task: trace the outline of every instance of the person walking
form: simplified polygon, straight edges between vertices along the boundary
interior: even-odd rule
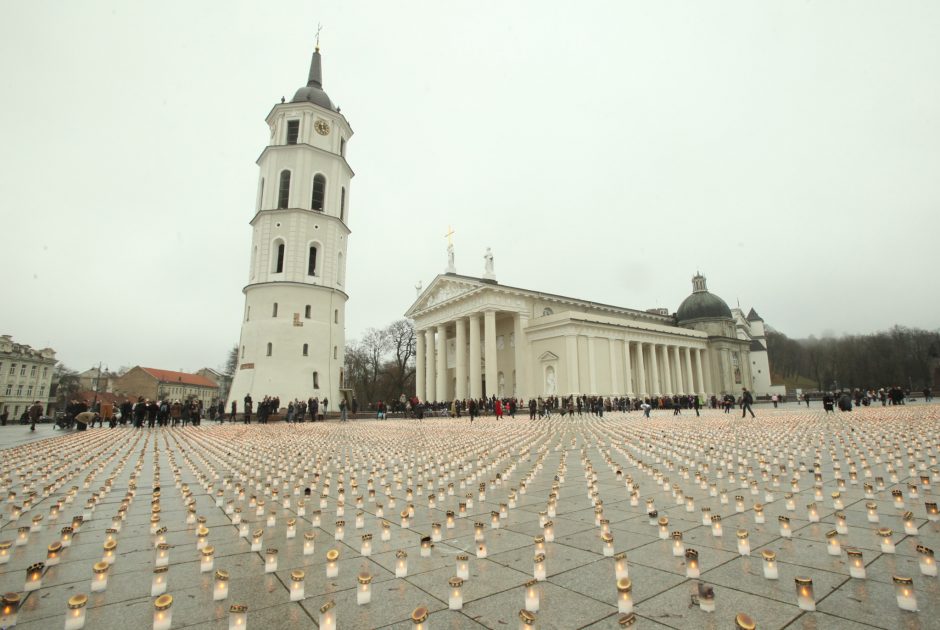
[[[341,398],[339,403],[340,419],[341,422],[347,422],[347,406],[345,398]]]
[[[749,411],[753,419],[755,416],[751,406],[753,403],[753,397],[747,388],[743,388],[742,393],[741,403],[742,407],[742,418],[744,418]]]
[[[36,425],[43,413],[43,407],[38,399],[29,409],[29,418],[31,422],[31,427],[30,431],[33,432],[35,431]]]

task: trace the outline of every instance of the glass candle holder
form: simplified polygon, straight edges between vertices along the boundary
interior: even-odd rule
[[[861,550],[854,548],[846,550],[849,569],[850,577],[857,579],[866,579],[866,570],[863,558],[863,554]]]
[[[448,529],[453,529],[455,526],[455,513],[452,511],[446,511],[445,526]]]
[[[694,498],[691,496],[687,496],[685,499],[685,504],[686,512],[690,513],[694,512],[695,506]]]
[[[928,520],[932,522],[936,522],[940,521],[940,508],[939,510],[936,502],[925,502],[925,508],[927,515]]]
[[[277,571],[278,561],[278,550],[274,548],[270,548],[266,550],[265,573],[273,573]]]
[[[249,524],[246,522],[241,522],[238,527],[238,535],[242,538],[249,538]]]
[[[905,534],[910,535],[918,535],[919,532],[914,520],[913,512],[907,511],[902,515],[902,519],[904,526]]]
[[[247,627],[248,606],[236,604],[230,607],[229,612],[229,630],[245,630]]]
[[[844,535],[848,535],[848,529],[846,515],[841,512],[836,512],[834,516],[836,523],[836,530],[839,534]]]
[[[668,529],[668,517],[664,516],[658,519],[658,532],[659,538],[664,540],[668,539],[670,535]]]
[[[371,603],[371,584],[373,577],[364,571],[357,576],[357,581],[358,585],[357,590],[357,605],[363,605]]]
[[[336,619],[335,602],[331,600],[322,605],[319,609],[319,615],[318,622],[319,630],[336,630]]]
[[[900,510],[904,508],[904,501],[903,494],[901,490],[896,489],[892,491],[893,503],[895,508]]]
[[[261,551],[262,547],[264,531],[263,529],[257,529],[252,532],[252,540],[250,550],[253,551]]]
[[[419,606],[412,611],[411,619],[414,630],[429,630],[429,626],[427,622],[429,615],[429,611],[427,607],[423,606]]]
[[[81,630],[85,624],[85,610],[88,598],[83,594],[77,594],[72,596],[68,599],[66,616],[64,626],[65,630]]]
[[[744,497],[741,495],[735,495],[735,512],[739,513],[743,512],[745,507],[744,504]]]
[[[426,536],[421,538],[420,545],[420,556],[426,558],[431,556],[431,551],[433,547],[430,536]]]
[[[868,522],[876,523],[879,522],[879,517],[877,509],[877,503],[873,502],[866,502],[866,508],[867,518]]]
[[[540,588],[538,580],[533,579],[528,581],[524,584],[525,594],[525,609],[534,612],[538,612],[540,605]]]
[[[442,527],[440,523],[434,522],[431,526],[431,542],[441,542],[442,538]]]
[[[299,601],[304,599],[305,595],[305,571],[298,569],[294,569],[290,574],[291,583],[290,584],[290,601]]]
[[[922,545],[918,545],[916,549],[919,555],[919,565],[921,573],[926,576],[935,577],[938,575],[938,571],[934,553],[932,549]]]
[[[460,554],[456,556],[456,575],[462,579],[466,580],[469,579],[469,556],[465,554]]]
[[[771,550],[765,549],[761,553],[763,564],[763,572],[765,579],[774,580],[779,579],[778,569],[775,552]]]
[[[208,544],[207,540],[209,532],[208,528],[204,526],[197,527],[196,538],[197,542],[196,546],[197,550],[201,550]]]
[[[291,518],[287,520],[285,533],[286,539],[292,539],[296,537],[296,518]]]
[[[893,532],[890,528],[882,527],[877,530],[877,533],[880,539],[880,545],[882,553],[888,553],[892,554],[895,553],[895,546],[893,540],[892,541]]]
[[[715,597],[714,588],[710,585],[700,582],[697,585],[697,596],[700,609],[704,612],[715,612],[716,607],[715,602]]]
[[[17,534],[15,538],[15,546],[23,546],[27,544],[29,540],[30,528],[29,526],[25,526],[17,528]]]
[[[624,614],[633,612],[632,585],[631,578],[625,577],[623,578],[619,578],[616,583],[618,595],[617,597],[618,607],[618,612]]]
[[[476,558],[481,559],[486,558],[488,554],[487,547],[485,541],[481,541],[476,544]]]
[[[93,565],[93,576],[90,588],[92,592],[101,592],[106,590],[108,582],[108,571],[110,567],[108,563],[101,561]]]
[[[45,564],[40,562],[30,565],[27,569],[26,574],[26,578],[23,590],[26,592],[34,591],[40,589],[42,585],[42,576]]]
[[[544,581],[546,578],[546,570],[545,559],[546,559],[544,554],[540,554],[534,558],[534,564],[533,577],[538,581]]]
[[[227,571],[221,570],[216,570],[214,575],[213,598],[214,601],[220,601],[224,600],[228,597],[229,585],[229,575]]]
[[[749,556],[750,554],[749,531],[742,529],[736,531],[737,543],[737,549],[740,556]]]
[[[764,505],[758,503],[754,505],[753,509],[754,511],[754,522],[757,524],[761,524],[765,523]]]
[[[545,524],[543,528],[543,535],[546,542],[554,542],[555,538],[554,529],[554,525],[553,521],[549,520]]]
[[[397,578],[407,577],[408,571],[408,554],[403,550],[397,550],[396,555],[395,574]]]
[[[338,576],[338,565],[339,551],[336,549],[330,549],[326,555],[326,578],[334,578]]]
[[[11,555],[11,549],[13,545],[13,541],[5,540],[0,542],[0,565],[8,563],[10,559]]]
[[[792,531],[789,518],[784,516],[778,516],[779,529],[779,533],[781,537],[786,538],[792,538]]]
[[[615,578],[618,579],[629,577],[629,571],[628,567],[627,556],[625,552],[622,552],[614,555]]]
[[[151,585],[151,597],[155,597],[165,593],[167,588],[168,566],[162,566],[160,567],[156,567],[153,571]]]
[[[815,602],[814,592],[812,579],[808,577],[795,577],[795,587],[797,598],[797,602],[800,609],[808,611],[815,611],[816,607]]]
[[[722,537],[723,533],[721,519],[720,515],[713,515],[712,518],[711,529],[713,537]]]
[[[214,546],[208,545],[202,549],[200,553],[200,572],[205,573],[213,571],[214,567]]]
[[[812,523],[820,522],[820,517],[816,503],[811,503],[807,505],[807,520]]]
[[[153,630],[169,630],[172,623],[172,611],[173,597],[168,594],[163,594],[156,599],[154,603],[153,626]]]
[[[602,534],[602,543],[603,555],[606,557],[613,557],[614,553],[614,540],[613,535],[609,533]]]
[[[448,580],[448,589],[449,593],[448,600],[448,608],[451,610],[458,610],[462,609],[463,602],[462,587],[464,580],[459,577],[453,577]]]
[[[916,594],[913,585],[913,579],[909,577],[893,576],[897,604],[900,609],[913,612],[917,611],[917,603]]]
[[[312,513],[311,518],[311,525],[314,527],[320,527],[321,523],[321,518],[322,514],[321,510],[317,510]]]
[[[709,526],[711,522],[711,510],[709,506],[705,506],[701,508],[701,521],[703,526]]]
[[[372,534],[365,534],[361,536],[360,555],[367,557],[372,555]]]
[[[47,558],[45,563],[47,567],[55,566],[60,563],[62,550],[61,542],[55,541],[47,546]]]
[[[5,628],[11,628],[16,625],[18,616],[18,610],[21,603],[21,596],[15,592],[9,592],[2,595],[2,608],[0,608],[0,627]]]
[[[683,541],[683,534],[679,531],[674,531],[671,535],[673,541],[671,546],[672,552],[673,557],[680,557],[684,556],[685,551],[685,547]]]
[[[685,553],[686,565],[686,578],[698,578],[700,575],[700,570],[698,552],[694,549],[687,549]]]
[[[344,539],[345,531],[345,521],[341,520],[335,521],[334,540],[340,541]]]

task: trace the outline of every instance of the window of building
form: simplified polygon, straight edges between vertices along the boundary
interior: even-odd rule
[[[26,366],[27,365],[23,364],[20,369],[20,376],[25,376],[26,374]]]
[[[336,274],[337,280],[337,284],[342,285],[344,280],[344,276],[343,253],[338,251],[337,260],[337,270]]]
[[[245,355],[245,348],[244,344],[241,348],[241,358],[244,359]]]
[[[300,120],[287,120],[287,144],[292,145],[297,144],[299,132],[299,128]]]
[[[272,356],[273,347],[271,342],[267,342],[266,355],[268,356]]]
[[[345,138],[341,137],[340,144],[340,155],[344,157],[345,157],[345,145],[346,143]]]
[[[12,363],[9,370],[9,375],[11,376],[15,375],[16,364],[14,363]]]
[[[20,383],[17,387],[16,394],[18,396],[22,396],[23,385],[21,384]]]
[[[284,265],[285,251],[286,247],[284,242],[279,240],[280,241],[276,241],[276,254],[274,263],[274,273],[283,273],[284,269]]]
[[[313,188],[311,206],[312,209],[318,211],[323,211],[324,207],[326,180],[322,174],[316,174],[313,180]]]
[[[316,276],[317,250],[317,246],[310,246],[308,256],[308,270],[307,275],[312,276]]]
[[[35,377],[37,373],[37,366],[33,365],[35,366],[31,366],[30,373],[30,377]]]
[[[310,319],[311,317],[311,305],[306,305],[305,308],[305,319]]]
[[[312,374],[313,384],[313,389],[319,389],[319,385],[318,372],[314,371]]]
[[[48,373],[48,369],[47,367],[43,367],[42,376],[44,378],[46,378]]]
[[[276,301],[273,305],[272,313],[272,317],[277,317],[278,315],[278,304]]]
[[[278,208],[282,209],[289,207],[289,198],[291,174],[290,170],[285,170],[280,173],[280,182],[278,194]]]
[[[338,325],[338,309],[335,309],[334,312],[334,323],[337,323]]]
[[[343,221],[344,219],[345,202],[345,198],[346,194],[345,187],[341,187],[341,192],[340,215],[340,220]]]
[[[246,311],[246,321],[250,321],[250,306],[247,306]]]
[[[308,344],[304,343],[302,349],[302,355],[304,356],[308,356]]]
[[[264,189],[265,181],[263,177],[261,179],[258,196],[257,205],[257,209],[260,210],[262,206],[263,200]]]
[[[336,359],[338,358],[338,350],[337,346],[334,346],[333,351],[333,358]]]
[[[27,395],[28,397],[32,397],[33,393],[33,385],[29,385],[27,388]]]
[[[12,393],[13,384],[7,384],[6,388],[5,395],[10,396]]]
[[[45,394],[46,386],[45,385],[41,385],[39,389],[39,394],[40,396],[44,396]]]
[[[2,371],[3,363],[4,362],[0,361],[0,371]]]

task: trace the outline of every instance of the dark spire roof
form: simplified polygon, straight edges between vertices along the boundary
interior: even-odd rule
[[[321,55],[317,46],[312,56],[308,78],[307,85],[297,90],[291,102],[310,102],[330,110],[336,111],[335,107],[328,96],[322,88],[322,78]]]
[[[750,322],[755,321],[759,321],[763,322],[763,320],[757,313],[754,308],[751,308],[746,318],[746,320]]]

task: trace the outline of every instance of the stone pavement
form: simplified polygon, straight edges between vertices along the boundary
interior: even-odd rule
[[[761,409],[756,421],[712,411],[675,417],[662,412],[645,421],[639,413],[549,419],[384,421],[290,425],[232,425],[179,429],[99,429],[63,434],[41,426],[42,441],[22,437],[22,427],[0,429],[0,541],[24,541],[0,552],[0,590],[20,595],[17,628],[63,628],[70,596],[86,594],[86,628],[151,628],[157,599],[151,595],[160,539],[169,558],[165,578],[172,628],[228,628],[231,605],[247,605],[247,623],[254,628],[317,628],[326,603],[338,628],[519,628],[538,555],[544,553],[544,579],[534,585],[541,597],[532,628],[623,628],[628,616],[619,612],[618,571],[629,572],[634,628],[734,628],[737,613],[747,613],[760,628],[935,628],[940,617],[939,578],[923,575],[928,549],[940,546],[940,521],[930,520],[940,484],[940,406],[875,407],[827,417],[818,409]],[[58,564],[43,567],[40,589],[24,592],[29,566],[44,561],[76,517],[83,517],[70,546],[58,551]],[[892,577],[912,577],[917,612],[900,610]],[[116,540],[105,591],[91,592],[95,564],[107,557],[107,538]],[[459,556],[468,556],[460,610],[448,610]],[[795,577],[811,577],[816,611],[799,608]],[[861,552],[866,579],[850,578],[847,549]],[[227,598],[214,601],[215,569],[229,573]],[[779,580],[764,578],[763,550],[774,550]],[[371,603],[357,604],[362,575],[370,576]],[[714,593],[714,613],[701,610],[699,591]],[[696,551],[701,578],[689,578],[689,548]],[[413,612],[424,606],[430,614],[423,626],[412,623]],[[290,602],[291,583],[303,584],[304,598]],[[740,554],[738,531],[746,531],[749,555]],[[334,576],[327,577],[330,550],[338,551]],[[782,536],[779,517],[789,517],[789,537]],[[395,577],[400,561],[407,562],[407,575]],[[424,554],[422,538],[435,538]],[[626,554],[622,563],[605,553]],[[842,549],[830,556],[834,538]]]

